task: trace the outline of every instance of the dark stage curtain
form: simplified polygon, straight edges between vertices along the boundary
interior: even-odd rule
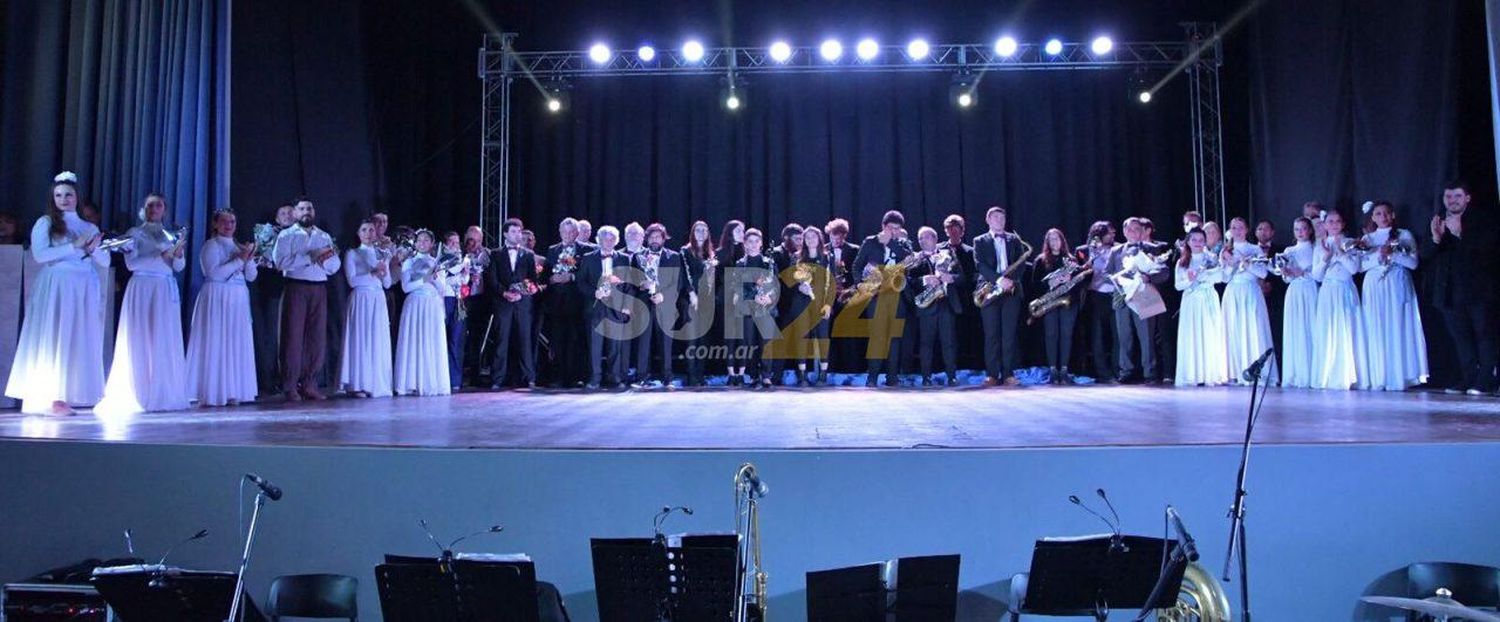
[[[822,225],[835,216],[848,218],[857,236],[872,233],[885,209],[902,209],[913,235],[921,224],[938,228],[948,213],[965,215],[972,235],[984,232],[983,212],[990,204],[1007,206],[1013,226],[1034,243],[1048,227],[1061,226],[1072,240],[1079,241],[1091,220],[1141,214],[1169,222],[1191,202],[1191,173],[1185,89],[1170,85],[1150,107],[1128,98],[1125,75],[1118,72],[992,73],[983,79],[977,108],[962,111],[949,101],[949,75],[893,75],[753,76],[748,83],[746,108],[731,114],[722,108],[717,77],[576,80],[569,113],[553,117],[542,111],[539,95],[518,88],[515,125],[516,164],[512,212],[547,229],[565,215],[587,217],[597,225],[660,220],[680,236],[694,219],[705,219],[715,230],[732,217],[773,232],[789,221]]]
[[[4,210],[17,215],[23,236],[48,204],[51,179],[59,170],[74,170],[80,177],[82,197],[100,207],[105,230],[122,231],[135,224],[144,196],[153,190],[168,197],[170,223],[191,225],[190,257],[196,257],[198,242],[208,236],[208,218],[213,209],[226,205],[228,146],[224,139],[227,87],[227,17],[224,0],[75,0],[51,2],[13,2],[5,10],[5,47],[4,98],[0,110],[0,197]],[[194,262],[189,272],[188,301],[202,277]]]

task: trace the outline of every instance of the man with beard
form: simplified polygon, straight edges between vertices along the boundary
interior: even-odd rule
[[[637,272],[635,276],[641,280],[635,285],[644,298],[647,313],[643,336],[637,340],[634,354],[639,386],[645,388],[671,387],[673,376],[672,364],[673,348],[672,330],[681,314],[682,302],[696,308],[697,298],[695,286],[686,270],[682,255],[664,246],[669,237],[664,225],[654,222],[646,230],[646,248],[631,256],[631,265]],[[653,378],[649,371],[654,345],[661,358],[657,375]]]
[[[1422,244],[1421,259],[1428,272],[1428,281],[1433,303],[1441,312],[1455,348],[1459,365],[1458,371],[1446,392],[1479,395],[1495,390],[1496,342],[1494,331],[1497,292],[1495,288],[1497,235],[1492,221],[1480,221],[1481,213],[1468,210],[1472,197],[1468,185],[1460,180],[1444,185],[1442,211],[1430,220],[1430,244]]]
[[[315,225],[316,211],[313,202],[304,198],[295,202],[293,214],[297,222],[278,234],[273,251],[273,263],[285,278],[285,290],[281,316],[281,350],[282,390],[288,402],[304,399],[322,400],[327,398],[317,389],[316,380],[323,368],[327,344],[328,294],[326,280],[340,268],[340,259],[330,236]]]

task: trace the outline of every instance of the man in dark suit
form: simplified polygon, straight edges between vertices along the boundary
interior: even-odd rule
[[[874,387],[883,366],[886,374],[885,386],[894,387],[899,385],[900,364],[903,328],[910,301],[901,293],[882,286],[881,291],[868,304],[863,317],[871,318],[869,341],[875,345],[874,353],[879,354],[881,345],[888,345],[885,358],[873,358],[869,349],[864,353],[867,358],[867,387]],[[861,244],[852,269],[857,282],[867,268],[894,271],[898,265],[914,252],[909,242],[902,233],[905,218],[900,211],[891,210],[883,214],[880,233],[865,237]],[[883,305],[893,305],[894,313],[882,314]]]
[[[799,257],[803,227],[795,223],[788,223],[781,229],[781,242],[767,254],[774,263],[780,288],[777,313],[777,322],[778,334],[786,329],[796,319],[790,308],[791,301],[796,297],[794,293],[795,287],[788,284],[788,280],[779,278],[781,273],[794,266]],[[787,360],[773,356],[767,361],[771,378],[775,384],[783,384],[783,371]]]
[[[983,330],[986,374],[985,386],[1007,385],[1012,386],[1020,384],[1014,373],[1019,363],[1020,350],[1017,335],[1022,302],[1025,298],[1023,283],[1027,251],[1021,238],[1016,234],[1005,230],[1007,223],[1007,213],[1001,206],[992,206],[986,212],[985,218],[989,231],[973,239],[973,246],[978,279],[975,284],[996,283],[1002,291],[1009,291],[980,309]]]
[[[941,345],[947,386],[956,386],[957,355],[956,320],[966,303],[961,291],[964,275],[962,264],[962,244],[957,252],[945,242],[939,245],[937,232],[928,226],[918,230],[918,242],[921,250],[931,256],[909,272],[908,290],[913,296],[915,313],[920,324],[920,352],[919,356],[923,386],[932,385],[931,371],[934,349]],[[925,308],[915,307],[915,297],[925,292],[930,288],[941,288],[945,294]]]
[[[557,388],[570,388],[582,384],[588,372],[584,356],[588,346],[586,336],[582,328],[585,305],[591,298],[582,293],[576,283],[577,273],[582,257],[593,249],[580,238],[578,222],[572,218],[564,218],[559,225],[560,242],[548,248],[541,280],[549,285],[542,298],[545,327],[544,333],[548,340],[554,360],[551,370],[551,380]]]
[[[637,343],[635,354],[635,366],[643,386],[664,386],[670,388],[673,377],[672,365],[673,349],[672,333],[684,304],[697,307],[697,294],[691,276],[686,269],[682,254],[664,247],[669,235],[661,223],[652,223],[646,230],[646,247],[632,256],[630,265],[637,271],[633,276],[640,280],[634,285],[644,298],[647,311],[645,333]],[[660,355],[661,361],[657,378],[652,379],[649,373],[653,344]]]
[[[854,269],[854,262],[859,251],[859,247],[847,241],[850,226],[845,219],[835,218],[825,225],[824,230],[829,242],[828,253],[834,278],[835,293],[842,292],[852,288],[858,276]],[[854,338],[833,336],[831,340],[830,351],[830,368],[836,372],[853,373],[861,367],[858,363],[862,356],[860,352],[861,342]],[[835,301],[830,317],[836,321],[844,307],[843,303]]]
[[[1109,272],[1112,250],[1115,245],[1116,229],[1110,222],[1102,220],[1094,222],[1089,228],[1087,243],[1076,248],[1074,254],[1087,258],[1093,271],[1088,281],[1085,296],[1086,320],[1089,331],[1093,365],[1092,373],[1097,382],[1108,384],[1116,382],[1116,362],[1115,311],[1112,304],[1116,285],[1111,281]]]
[[[627,351],[626,327],[631,315],[631,297],[636,294],[626,279],[629,258],[615,249],[619,235],[614,227],[607,225],[599,228],[597,236],[598,247],[581,258],[575,285],[578,291],[587,300],[585,314],[589,354],[590,373],[586,387],[594,391],[604,384],[616,385],[624,380],[627,372],[623,353]]]
[[[1115,310],[1115,327],[1118,343],[1117,382],[1125,383],[1135,379],[1136,366],[1134,352],[1138,347],[1140,352],[1142,380],[1148,384],[1156,384],[1161,377],[1156,354],[1157,325],[1161,315],[1142,318],[1127,305]],[[1122,273],[1127,267],[1150,268],[1152,263],[1148,256],[1157,256],[1166,251],[1165,245],[1158,245],[1145,239],[1145,229],[1140,218],[1132,217],[1125,220],[1122,226],[1126,241],[1111,249],[1107,272],[1112,275]],[[1144,271],[1140,273],[1144,286],[1154,291],[1172,275],[1171,265],[1157,266],[1155,272]]]
[[[520,218],[509,218],[503,225],[504,247],[492,253],[490,269],[484,272],[485,286],[490,296],[495,315],[496,347],[491,367],[492,389],[502,389],[507,381],[512,331],[519,337],[519,350],[521,385],[532,389],[535,385],[534,349],[532,340],[533,296],[537,280],[536,263],[533,253],[524,247],[522,231],[524,227]]]
[[[1426,277],[1433,303],[1443,315],[1443,323],[1452,338],[1458,359],[1459,369],[1446,388],[1446,392],[1478,395],[1495,390],[1496,343],[1495,322],[1497,295],[1495,283],[1497,276],[1496,263],[1497,237],[1493,219],[1480,220],[1481,213],[1470,210],[1471,195],[1469,187],[1463,181],[1454,181],[1444,186],[1442,211],[1430,220],[1427,238],[1421,246],[1421,257],[1427,272]]]
[[[938,250],[947,250],[957,258],[958,277],[949,293],[949,297],[957,296],[956,306],[952,307],[955,312],[955,334],[971,337],[958,340],[957,357],[959,366],[967,365],[969,361],[976,361],[975,366],[982,364],[982,355],[978,346],[983,341],[972,338],[982,332],[977,311],[972,304],[972,296],[977,272],[973,247],[965,242],[966,221],[960,214],[951,214],[942,221],[947,239],[938,245]]]

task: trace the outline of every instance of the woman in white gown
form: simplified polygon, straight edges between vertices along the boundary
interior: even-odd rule
[[[1426,343],[1411,273],[1418,267],[1416,239],[1408,230],[1394,228],[1395,212],[1389,202],[1375,202],[1370,214],[1373,227],[1363,238],[1362,269],[1365,273],[1362,289],[1367,371],[1361,387],[1368,389],[1400,391],[1428,380]]]
[[[1356,252],[1344,250],[1350,241],[1344,234],[1344,221],[1340,212],[1329,210],[1324,222],[1325,238],[1314,249],[1313,277],[1320,283],[1313,331],[1315,368],[1312,388],[1346,390],[1359,386],[1364,366],[1363,322],[1360,311],[1360,300],[1353,282],[1354,276],[1359,270],[1360,260]]]
[[[1296,243],[1282,252],[1287,259],[1281,270],[1281,276],[1288,286],[1283,305],[1282,347],[1279,354],[1282,365],[1282,387],[1309,388],[1313,385],[1317,367],[1315,352],[1318,337],[1315,332],[1318,297],[1318,285],[1313,273],[1315,242],[1315,230],[1313,222],[1304,216],[1294,220],[1293,230]]]
[[[400,395],[446,395],[450,393],[444,306],[437,279],[441,278],[438,261],[434,253],[434,237],[431,231],[423,229],[416,233],[416,254],[404,262],[402,268],[402,284],[406,297],[401,312],[394,370],[394,392]]]
[[[77,215],[77,177],[66,171],[54,178],[51,203],[31,229],[31,255],[42,266],[27,300],[22,327],[5,394],[22,402],[22,411],[28,414],[73,415],[72,406],[93,406],[104,392],[103,335],[103,303],[99,267],[109,266],[109,253],[99,248],[100,230]]]
[[[195,301],[187,356],[188,384],[199,406],[218,406],[254,401],[257,395],[257,379],[248,284],[257,278],[257,263],[253,257],[255,246],[254,242],[236,243],[237,218],[233,211],[219,210],[212,217],[213,234],[200,251],[200,267],[206,279]]]
[[[1221,305],[1214,285],[1222,280],[1222,270],[1213,254],[1207,250],[1206,233],[1200,228],[1188,232],[1184,251],[1175,268],[1175,288],[1182,292],[1177,333],[1177,349],[1174,381],[1177,386],[1220,385],[1228,381]]]
[[[1255,260],[1264,256],[1257,244],[1247,242],[1248,227],[1246,219],[1235,217],[1230,221],[1229,236],[1220,257],[1220,262],[1227,282],[1222,299],[1223,317],[1226,339],[1227,372],[1230,384],[1241,384],[1243,372],[1275,344],[1270,329],[1269,316],[1261,283],[1268,273],[1267,264]],[[1274,386],[1278,380],[1273,356],[1272,363],[1266,369],[1264,380],[1268,386]]]
[[[385,295],[392,282],[388,267],[389,261],[374,245],[379,238],[374,221],[366,220],[358,229],[359,247],[346,251],[344,262],[346,278],[351,290],[347,307],[339,382],[348,395],[359,397],[389,397],[393,394],[392,381],[392,356],[389,315]]]
[[[165,229],[162,222],[166,212],[165,199],[159,195],[148,195],[140,212],[142,224],[127,231],[128,242],[123,249],[127,266],[131,273],[120,308],[114,355],[103,398],[95,409],[98,414],[124,414],[185,409],[189,404],[185,352],[181,322],[181,302],[176,273],[185,269],[184,247],[186,241]]]

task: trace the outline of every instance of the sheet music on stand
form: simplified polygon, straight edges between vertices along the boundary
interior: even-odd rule
[[[384,564],[377,566],[375,571],[383,618],[389,622],[442,620],[459,620],[467,622],[534,622],[538,621],[537,586],[534,561],[524,554],[458,554],[450,561],[429,557],[387,555]]]
[[[1087,615],[1078,612],[1093,610],[1097,604],[1105,604],[1108,610],[1136,610],[1144,608],[1161,572],[1164,553],[1169,555],[1177,546],[1177,542],[1143,536],[1120,536],[1125,551],[1113,550],[1111,534],[1075,537],[1045,538],[1036,541],[1022,612],[1044,615]],[[1182,579],[1181,567],[1168,580],[1168,588],[1150,608],[1171,607],[1176,601]]]
[[[155,622],[166,620],[189,622],[224,622],[229,614],[237,576],[233,572],[187,570],[175,567],[153,564],[95,568],[92,581],[96,589],[114,611],[119,622]],[[264,618],[247,594],[244,598],[244,621],[263,622]]]
[[[596,592],[601,622],[639,622],[643,620],[730,620],[733,614],[736,582],[737,535],[732,534],[676,534],[660,540],[653,538],[596,538],[591,540]]]

